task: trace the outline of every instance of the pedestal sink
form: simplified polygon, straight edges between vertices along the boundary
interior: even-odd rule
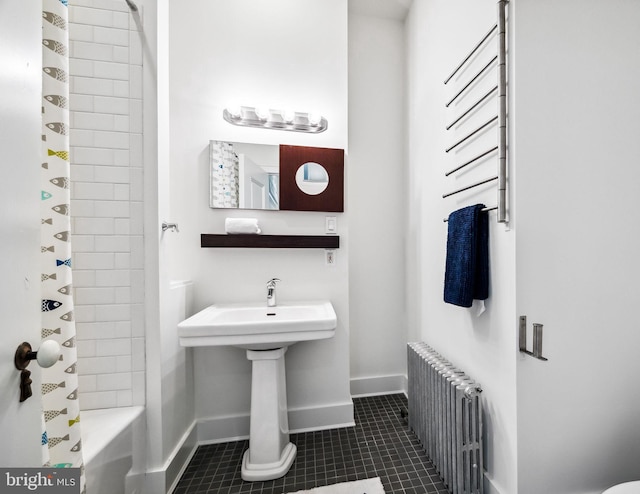
[[[235,346],[246,350],[246,356],[252,363],[252,381],[249,448],[244,454],[241,474],[245,481],[263,481],[282,477],[287,473],[296,456],[296,446],[289,441],[284,354],[289,346],[298,342],[330,338],[334,335],[337,322],[335,311],[329,301],[282,304],[275,307],[268,307],[264,304],[230,304],[209,306],[178,325],[178,334],[181,345],[189,347],[224,346]]]

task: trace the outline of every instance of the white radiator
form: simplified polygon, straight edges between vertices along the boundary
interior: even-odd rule
[[[433,464],[447,487],[452,494],[483,494],[482,412],[480,396],[481,386],[463,373],[425,343],[408,343],[408,410],[409,426],[416,434]]]

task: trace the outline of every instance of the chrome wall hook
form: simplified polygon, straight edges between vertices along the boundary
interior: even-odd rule
[[[164,232],[168,230],[170,230],[174,232],[179,233],[178,223],[169,223],[165,221],[166,222],[163,222],[161,226],[162,228],[162,232]]]
[[[537,323],[533,323],[533,352],[526,349],[527,339],[527,320],[526,316],[520,316],[519,321],[519,350],[520,352],[538,359],[542,361],[547,361],[548,359],[542,356],[542,344],[543,324]]]

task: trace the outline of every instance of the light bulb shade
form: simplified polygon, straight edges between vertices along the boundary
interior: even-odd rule
[[[271,113],[269,109],[265,107],[257,107],[255,111],[256,114],[260,120],[268,120],[270,116]]]
[[[275,130],[282,130],[311,133],[317,133],[324,132],[328,127],[328,121],[318,113],[313,113],[309,114],[287,110],[286,111],[269,109],[265,107],[255,108],[253,107],[241,106],[239,113],[234,107],[230,106],[223,111],[223,119],[234,125],[261,128]]]
[[[310,126],[311,125],[315,126],[319,125],[322,119],[322,116],[318,113],[309,113],[308,118]]]
[[[240,106],[238,105],[232,105],[227,108],[227,110],[232,117],[236,118],[240,118],[242,115],[242,111]]]

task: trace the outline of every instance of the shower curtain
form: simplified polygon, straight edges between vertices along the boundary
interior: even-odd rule
[[[60,344],[62,351],[60,361],[48,369],[42,369],[43,432],[42,436],[43,456],[43,465],[54,467],[72,467],[81,468],[81,492],[85,492],[79,417],[76,335],[73,310],[70,232],[71,224],[69,212],[70,201],[69,112],[69,60],[68,15],[67,0],[42,0],[43,65],[42,80],[42,141],[43,151],[41,179],[42,327],[42,340],[54,339]]]
[[[222,208],[237,208],[239,205],[239,160],[232,143],[216,141],[210,141],[211,184],[210,197],[210,206]]]

